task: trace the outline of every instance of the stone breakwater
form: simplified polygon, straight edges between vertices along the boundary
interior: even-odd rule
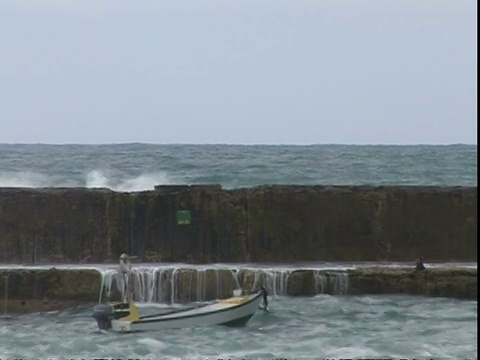
[[[34,264],[51,263],[96,263],[116,261],[122,252],[138,256],[144,262],[218,263],[282,262],[289,263],[307,261],[413,261],[422,254],[427,261],[477,261],[477,188],[443,187],[291,186],[267,186],[224,191],[218,185],[205,186],[159,186],[153,191],[129,193],[114,192],[106,189],[64,188],[40,189],[0,188],[0,263]]]
[[[245,292],[257,291],[260,286],[265,286],[271,296],[313,296],[319,294],[344,295],[379,294],[403,294],[448,297],[473,300],[477,300],[477,268],[434,268],[416,272],[410,268],[368,267],[344,270],[294,269],[255,269],[245,268],[227,269],[181,267],[171,268],[151,268],[135,269],[130,278],[132,298],[139,302],[170,303],[186,303],[198,301],[205,301],[232,296],[234,290],[241,289]],[[81,305],[91,305],[108,300],[117,301],[121,298],[122,276],[115,270],[75,269],[45,269],[1,268],[0,273],[0,313],[4,314],[63,309]]]

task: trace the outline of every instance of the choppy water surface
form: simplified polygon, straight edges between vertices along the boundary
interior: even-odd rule
[[[202,184],[209,183],[220,184],[225,188],[236,188],[270,184],[325,185],[426,185],[453,186],[477,186],[477,145],[451,145],[447,146],[425,145],[399,146],[375,145],[360,146],[352,145],[271,146],[261,145],[248,146],[232,145],[163,145],[141,144],[91,145],[44,145],[0,144],[0,187],[105,187],[119,191],[153,190],[155,185],[166,184]]]
[[[281,357],[292,358],[363,358],[367,357],[418,358],[477,358],[477,302],[450,299],[407,296],[338,296],[320,295],[315,297],[294,298],[281,296],[272,298],[270,302],[270,312],[259,311],[244,328],[229,328],[220,326],[201,328],[175,329],[146,333],[120,334],[98,331],[94,320],[90,316],[92,307],[84,307],[59,312],[41,313],[0,318],[0,359],[87,358],[134,358],[148,359],[171,358],[184,359],[229,358],[268,359]],[[145,313],[165,310],[164,305],[143,305],[140,310]]]

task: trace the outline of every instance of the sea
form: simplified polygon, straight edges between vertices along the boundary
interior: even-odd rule
[[[460,144],[439,146],[425,145],[406,146],[374,145],[361,146],[353,145],[317,145],[303,146],[281,145],[160,145],[135,143],[133,144],[87,145],[0,144],[0,187],[103,187],[118,191],[134,191],[153,190],[155,185],[184,184],[219,184],[226,189],[278,184],[315,185],[370,185],[477,186],[477,146]]]
[[[315,359],[477,359],[477,301],[402,295],[319,295],[307,297],[289,297],[280,292],[270,297],[269,311],[260,311],[242,328],[228,328],[220,326],[177,329],[145,333],[117,334],[98,330],[89,305],[58,311],[15,315],[0,311],[0,360],[23,359]],[[188,184],[219,184],[225,189],[245,188],[263,185],[327,185],[477,186],[477,146],[460,144],[395,146],[389,145],[314,145],[304,146],[282,145],[164,145],[134,143],[130,144],[84,145],[0,144],[0,187],[71,187],[104,188],[128,192],[153,190],[155,185]],[[140,305],[140,312],[151,313],[189,305],[144,300]]]

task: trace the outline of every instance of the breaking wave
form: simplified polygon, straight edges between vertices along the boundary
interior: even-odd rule
[[[85,187],[90,188],[108,188],[117,191],[134,191],[153,190],[156,185],[167,185],[171,183],[166,174],[160,172],[143,174],[136,177],[117,180],[101,171],[95,170],[87,174],[85,182]]]
[[[155,185],[167,185],[172,183],[172,179],[168,177],[166,173],[160,172],[147,173],[136,176],[117,176],[111,172],[99,170],[92,170],[83,175],[68,178],[64,176],[42,174],[42,173],[26,171],[16,172],[4,172],[0,173],[0,187],[31,188],[58,187],[108,188],[112,190],[125,192],[136,191],[153,190]]]

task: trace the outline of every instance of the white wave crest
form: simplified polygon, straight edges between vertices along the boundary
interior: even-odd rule
[[[95,170],[88,173],[85,180],[85,186],[88,188],[110,188],[109,180],[107,178],[101,171]]]
[[[171,182],[165,174],[161,173],[152,173],[150,174],[144,174],[132,179],[127,180],[120,183],[114,190],[119,191],[132,191],[153,190],[156,185],[164,185],[171,184]]]
[[[161,172],[151,173],[147,173],[134,177],[119,177],[108,171],[100,170],[93,170],[83,175],[76,178],[62,178],[53,174],[43,174],[29,171],[17,172],[0,172],[0,187],[29,188],[58,187],[75,187],[98,188],[107,188],[114,191],[127,192],[154,190],[155,185],[167,185],[173,182],[166,174]]]
[[[116,180],[112,174],[106,175],[103,171],[97,170],[93,170],[87,174],[85,187],[90,188],[108,188],[115,191],[129,192],[149,190],[153,190],[156,185],[165,185],[171,183],[166,174],[160,172],[154,173],[147,173],[133,178],[121,179]]]

